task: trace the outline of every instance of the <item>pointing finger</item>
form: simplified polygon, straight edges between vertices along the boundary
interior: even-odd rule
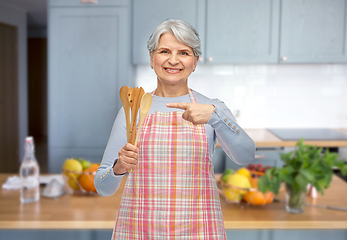
[[[188,107],[189,103],[167,103],[166,106],[170,108],[178,108],[184,110],[186,110]]]

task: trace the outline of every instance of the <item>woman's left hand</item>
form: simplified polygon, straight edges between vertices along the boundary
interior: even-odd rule
[[[194,124],[194,125],[205,124],[208,122],[215,108],[213,105],[209,104],[188,103],[187,103],[169,103],[165,105],[170,108],[178,108],[186,111],[182,114],[182,118]]]

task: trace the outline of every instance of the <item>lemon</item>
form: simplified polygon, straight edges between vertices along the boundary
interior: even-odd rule
[[[242,200],[242,195],[230,188],[225,188],[225,197],[229,200],[227,201],[236,202],[240,202],[241,198]]]
[[[228,185],[240,188],[251,188],[251,184],[249,179],[246,176],[236,173],[229,176],[227,182]],[[246,190],[234,188],[230,188],[235,192],[241,194],[241,195],[246,193],[248,191]]]
[[[249,179],[250,181],[251,179],[251,175],[250,171],[246,168],[241,168],[235,173],[243,175]]]
[[[67,182],[70,188],[71,188],[75,190],[79,190],[80,188],[77,182],[77,178],[76,181],[74,178],[70,177],[69,177]]]
[[[77,179],[82,172],[83,168],[81,163],[78,161],[74,159],[70,158],[65,161],[62,168],[64,169],[62,170],[72,171],[75,173],[69,172],[64,172],[68,177],[75,178]]]

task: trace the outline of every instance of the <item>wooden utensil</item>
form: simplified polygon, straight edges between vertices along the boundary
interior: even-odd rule
[[[126,125],[127,141],[128,143],[130,140],[130,121],[129,110],[130,106],[128,98],[128,94],[129,88],[128,86],[124,86],[120,89],[120,93],[119,93],[122,104],[124,109],[126,121]]]
[[[145,92],[144,91],[142,87],[130,88],[126,86],[123,86],[120,90],[120,96],[126,116],[127,142],[133,144],[135,143],[136,135],[136,124],[138,111],[140,106],[140,102]],[[135,169],[127,169],[128,173],[133,173]],[[129,106],[131,110],[131,119],[129,119]]]
[[[131,109],[132,107],[131,114],[131,128],[130,143],[133,144],[135,143],[136,134],[137,120],[138,111],[140,106],[140,102],[144,93],[144,92],[143,88],[134,88],[131,95],[132,104]]]
[[[133,90],[133,88],[128,88],[128,92],[127,95],[129,104],[130,106],[132,92]]]
[[[130,132],[130,137],[128,141],[130,144],[131,142],[131,140],[133,125],[134,120],[133,119],[134,103],[135,94],[136,90],[136,88],[129,88],[128,93],[128,99],[131,110],[130,109],[131,116],[131,120],[129,132]]]
[[[134,142],[135,147],[137,145],[143,123],[150,109],[152,103],[152,99],[153,99],[151,94],[150,93],[146,93],[142,96],[140,104],[140,115],[139,119],[138,128],[136,135],[135,144]]]

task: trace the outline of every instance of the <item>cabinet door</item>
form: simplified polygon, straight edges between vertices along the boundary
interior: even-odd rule
[[[56,6],[57,7],[89,7],[94,8],[92,7],[109,6],[127,6],[129,1],[130,0],[49,0],[49,6],[52,7]]]
[[[207,19],[206,42],[206,51],[207,63],[223,64],[234,63],[276,63],[278,60],[278,42],[279,20],[279,0],[207,0]]]
[[[201,37],[204,36],[204,23],[203,19],[204,13],[204,3],[200,0],[178,0],[174,1],[164,0],[133,0],[133,33],[132,62],[135,64],[150,64],[149,53],[147,49],[147,41],[157,26],[166,19],[178,19],[187,22],[197,29]],[[202,43],[203,45],[203,39],[201,39]],[[202,21],[198,20],[202,18]]]
[[[347,62],[346,47],[347,40],[346,35],[347,26],[346,11],[346,0],[294,0],[282,0],[281,31],[280,61],[283,63],[318,63],[323,62],[327,63],[340,62]]]
[[[123,8],[86,8],[51,8],[49,26],[49,85],[48,89],[49,103],[48,111],[49,125],[49,145],[50,163],[55,165],[50,167],[50,171],[55,171],[65,157],[86,157],[93,156],[95,161],[100,161],[110,133],[114,119],[121,105],[118,92],[121,86],[126,84],[127,68],[130,63],[129,53],[130,49],[129,45],[127,11]],[[58,156],[62,159],[56,160]]]

